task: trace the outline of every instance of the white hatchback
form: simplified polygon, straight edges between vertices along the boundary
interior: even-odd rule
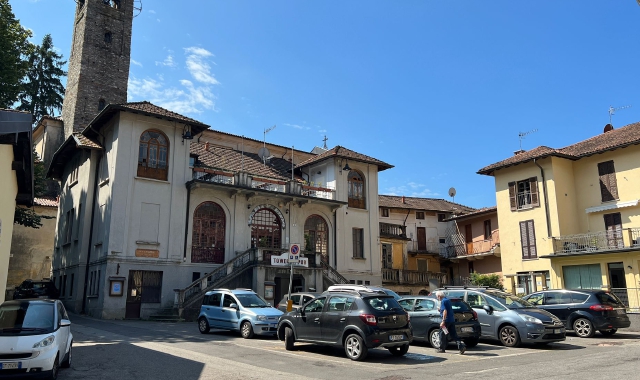
[[[73,338],[70,328],[70,321],[63,304],[60,300],[28,299],[5,301],[0,307],[0,378],[19,378],[36,377],[56,380],[59,367],[69,367],[71,363]]]

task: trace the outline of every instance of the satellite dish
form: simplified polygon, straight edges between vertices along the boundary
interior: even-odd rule
[[[271,155],[269,151],[266,147],[263,147],[259,149],[258,154],[259,157],[264,160],[268,159]]]
[[[456,193],[456,189],[453,187],[451,187],[448,192],[449,196],[453,198],[454,196],[455,198]]]

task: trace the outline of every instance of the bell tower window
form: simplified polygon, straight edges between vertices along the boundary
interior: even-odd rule
[[[107,43],[111,43],[112,41],[112,33],[110,32],[106,32],[104,35],[104,41]]]

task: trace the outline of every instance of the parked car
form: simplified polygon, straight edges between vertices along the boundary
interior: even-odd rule
[[[504,345],[508,347],[516,347],[523,343],[533,343],[541,345],[566,340],[566,330],[563,323],[555,315],[536,307],[521,298],[497,289],[482,287],[446,287],[441,289],[450,298],[460,298],[467,302],[477,313],[479,322],[481,326],[481,338],[497,339]]]
[[[335,284],[337,285],[332,285],[327,288],[327,291],[362,291],[377,292],[382,291],[388,295],[393,296],[395,300],[400,300],[402,297],[395,292],[393,290],[377,286],[362,285],[346,284]]]
[[[6,301],[0,305],[0,378],[20,378],[37,377],[55,380],[60,367],[67,368],[71,365],[73,337],[70,327],[71,323],[62,302],[58,300],[48,300],[30,299]]]
[[[308,302],[318,297],[320,293],[299,292],[291,294],[291,299],[293,302],[292,306],[292,310],[298,309]],[[287,303],[289,299],[289,295],[287,293],[280,302],[276,306],[276,308],[284,313],[288,312],[287,311]]]
[[[305,342],[343,347],[347,356],[353,360],[365,360],[369,349],[378,347],[387,348],[393,356],[402,356],[408,351],[412,338],[409,314],[403,309],[393,297],[381,292],[344,290],[346,291],[327,291],[301,308],[281,316],[278,325],[278,337],[285,342],[285,350],[293,350],[295,342]]]
[[[282,311],[276,309],[251,289],[216,289],[205,293],[198,319],[198,325],[200,332],[204,334],[209,332],[211,328],[239,331],[244,339],[252,338],[255,334],[262,335],[275,335],[277,323]]]
[[[626,328],[630,326],[630,321],[627,315],[625,305],[615,294],[600,290],[549,290],[533,293],[523,298],[535,306],[553,314],[563,322],[567,330],[573,330],[579,337],[588,338],[593,336],[597,329],[602,335],[609,336],[615,334],[619,328]]]
[[[408,312],[411,318],[412,329],[414,340],[427,341],[433,348],[440,348],[440,329],[441,317],[438,309],[440,302],[434,296],[404,296],[398,303]],[[452,298],[451,303],[454,314],[456,331],[458,335],[468,348],[475,347],[478,343],[481,332],[481,327],[479,322],[477,313],[466,302],[461,299]]]
[[[54,283],[49,280],[35,280],[27,279],[14,289],[13,300],[19,299],[38,298],[59,299],[59,292]]]

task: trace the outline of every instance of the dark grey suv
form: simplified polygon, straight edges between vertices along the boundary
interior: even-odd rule
[[[413,338],[408,314],[393,297],[381,292],[346,291],[326,292],[303,306],[280,317],[277,329],[279,339],[284,341],[286,350],[293,350],[295,342],[308,342],[326,345],[343,346],[347,356],[353,360],[363,360],[367,355],[369,349],[379,347],[387,348],[395,356],[401,356],[406,353]]]

